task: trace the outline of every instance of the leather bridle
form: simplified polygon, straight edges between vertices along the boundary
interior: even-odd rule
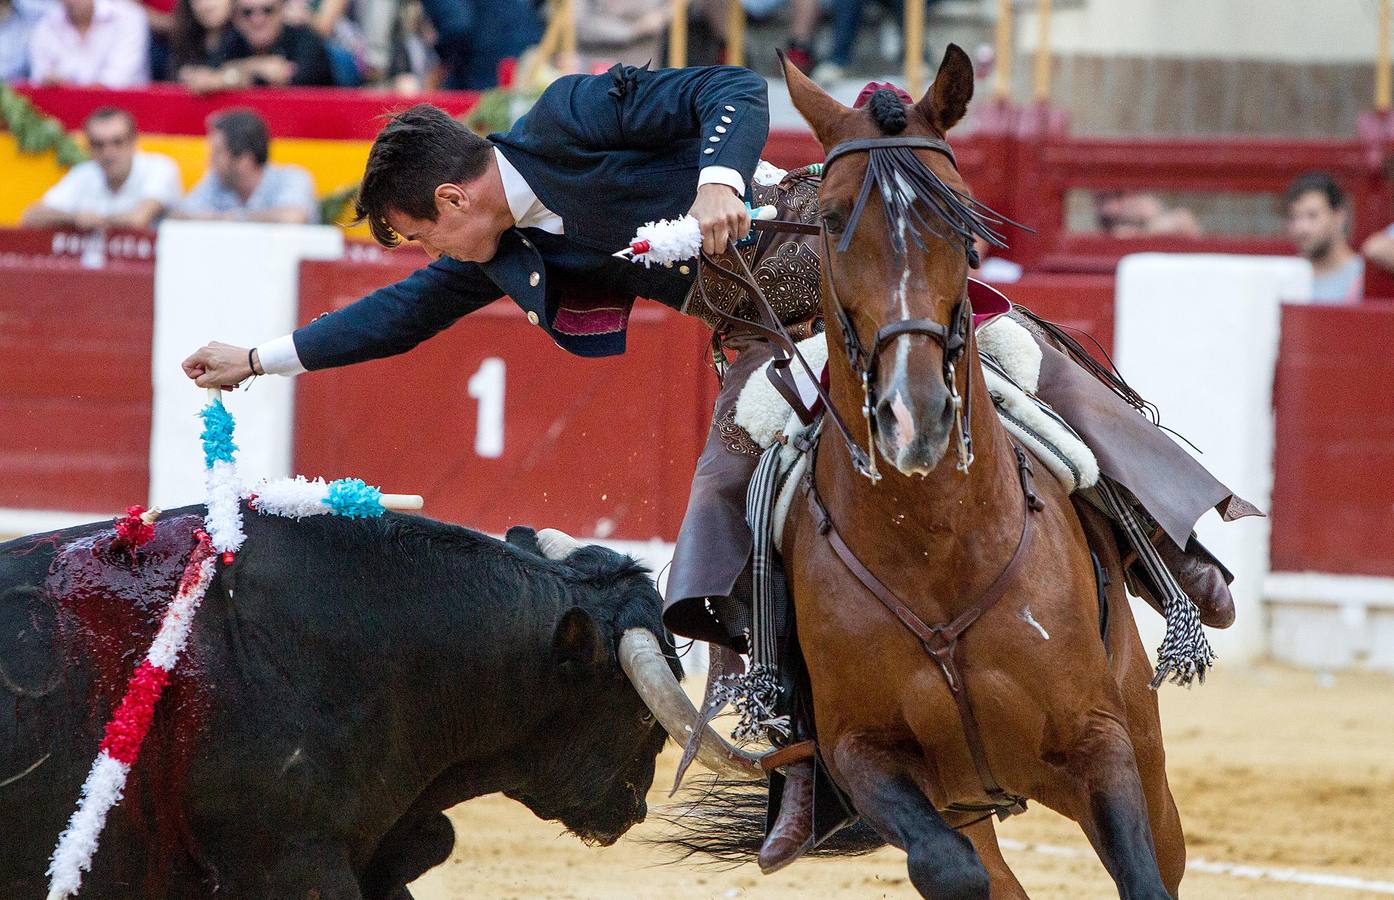
[[[972,308],[965,289],[952,310],[948,325],[926,318],[906,318],[879,327],[868,347],[861,339],[851,318],[837,292],[831,241],[825,224],[822,230],[822,262],[831,308],[843,334],[844,351],[854,374],[861,382],[863,393],[862,411],[867,431],[867,453],[853,455],[854,464],[860,473],[875,482],[879,480],[874,443],[878,429],[877,410],[879,403],[879,362],[882,351],[901,336],[922,335],[938,341],[943,347],[943,380],[949,394],[958,454],[957,470],[966,473],[973,460],[971,430],[971,391],[960,394],[957,387],[957,364],[968,345],[972,319]],[[924,136],[901,136],[851,140],[835,145],[824,162],[824,177],[835,160],[852,153],[873,153],[893,148],[923,148],[942,153],[957,168],[953,151],[945,140]],[[878,180],[869,166],[837,252],[845,252],[870,195],[871,188]],[[968,239],[965,253],[972,257],[972,242]],[[899,255],[909,248],[898,246]],[[926,168],[916,157],[915,165]]]
[[[818,234],[821,240],[822,268],[832,309],[843,334],[844,353],[863,390],[862,412],[867,432],[867,446],[864,450],[820,383],[820,373],[813,371],[776,315],[740,253],[732,253],[741,272],[724,266],[703,252],[702,264],[741,285],[754,299],[759,322],[731,315],[710,302],[700,273],[695,285],[704,303],[716,316],[731,325],[755,330],[774,344],[783,353],[771,363],[770,377],[777,389],[806,422],[811,422],[789,370],[797,359],[822,402],[825,416],[831,420],[846,445],[855,471],[875,482],[881,478],[876,461],[877,406],[879,402],[879,363],[882,350],[901,336],[920,335],[939,341],[943,347],[943,379],[950,398],[958,455],[957,470],[966,473],[973,460],[971,428],[971,390],[960,395],[957,385],[957,364],[967,348],[972,324],[972,307],[965,288],[946,325],[927,318],[909,318],[890,323],[878,329],[869,346],[863,342],[838,294],[832,266],[832,246],[826,226],[783,220],[753,221],[755,231]],[[920,172],[911,172],[913,181],[920,182],[921,176],[939,182],[928,168],[908,151],[917,147],[943,153],[957,169],[955,155],[947,142],[939,138],[908,135],[852,140],[836,145],[825,158],[824,171],[839,158],[852,153],[870,152],[876,164],[878,152],[902,153],[896,161],[902,168],[917,167]],[[870,165],[837,251],[844,252],[877,179],[874,167]],[[940,199],[935,206],[966,217],[972,215],[972,207],[959,201]],[[965,256],[975,265],[977,256],[970,237],[965,237]],[[897,252],[907,250],[897,237]]]

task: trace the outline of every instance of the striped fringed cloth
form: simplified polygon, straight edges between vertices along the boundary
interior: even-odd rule
[[[1155,690],[1165,681],[1188,687],[1193,679],[1203,683],[1208,669],[1213,666],[1215,655],[1206,638],[1195,604],[1182,590],[1173,574],[1164,566],[1143,522],[1111,479],[1101,477],[1096,487],[1107,514],[1121,527],[1151,583],[1157,587],[1166,625],[1165,635],[1157,651],[1156,671],[1150,686]]]

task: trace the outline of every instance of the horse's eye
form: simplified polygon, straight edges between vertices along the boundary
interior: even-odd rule
[[[824,210],[820,215],[824,226],[829,233],[837,234],[843,232],[845,225],[844,217],[838,212],[834,210]]]

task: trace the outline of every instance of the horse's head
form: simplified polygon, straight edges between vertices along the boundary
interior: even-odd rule
[[[943,137],[963,116],[973,91],[972,62],[957,45],[949,45],[932,86],[916,104],[906,104],[894,90],[877,90],[865,105],[852,110],[833,99],[786,60],[783,67],[792,100],[828,153],[819,199],[824,232],[824,298],[831,347],[845,346],[855,382],[866,376],[866,394],[873,411],[876,450],[902,473],[926,475],[943,457],[960,415],[960,396],[968,392],[967,367],[955,365],[969,343],[971,327],[964,292],[974,234],[999,241],[971,197]]]

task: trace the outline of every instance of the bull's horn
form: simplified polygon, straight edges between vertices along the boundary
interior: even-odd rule
[[[549,528],[543,528],[536,533],[537,543],[544,556],[552,560],[563,561],[576,551],[584,546],[581,542],[560,530]]]
[[[654,634],[645,628],[630,628],[624,632],[619,647],[619,661],[624,671],[645,703],[671,737],[681,746],[686,745],[699,714],[676,679]],[[761,780],[765,777],[755,757],[732,746],[708,725],[696,755],[697,761],[721,777],[733,780],[752,781]]]

